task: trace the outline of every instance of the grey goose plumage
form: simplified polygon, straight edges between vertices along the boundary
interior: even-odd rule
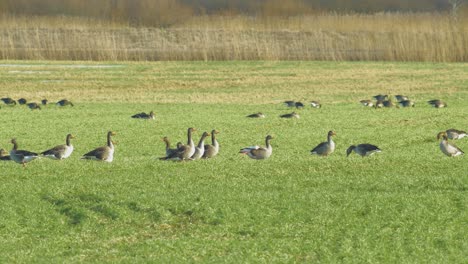
[[[348,148],[346,152],[348,157],[353,151],[362,157],[369,156],[373,154],[381,152],[381,148],[380,150],[377,146],[371,144],[363,143],[365,144],[360,144],[356,146],[357,145],[352,145]]]
[[[71,139],[76,138],[71,134],[67,134],[65,142],[65,144],[56,146],[41,153],[44,156],[51,159],[60,160],[67,158],[71,155],[74,149],[73,145],[71,143]]]
[[[193,128],[188,128],[187,133],[187,143],[186,145],[182,145],[178,147],[176,151],[165,157],[159,159],[164,160],[175,160],[177,161],[190,160],[193,155],[195,152],[195,145],[193,141],[192,134],[197,129]]]
[[[206,138],[207,137],[211,135],[207,132],[204,132],[201,137],[197,146],[195,146],[195,152],[191,157],[192,160],[196,160],[201,159],[205,151],[205,147],[204,142]]]
[[[63,99],[59,101],[55,104],[58,106],[72,106],[73,108],[74,104],[72,102],[67,99]]]
[[[153,111],[152,111],[148,114],[144,112],[139,113],[131,116],[132,118],[141,119],[155,119],[155,115]]]
[[[464,153],[461,149],[454,145],[448,142],[447,132],[440,132],[439,134],[438,132],[437,139],[439,140],[442,138],[441,142],[439,143],[439,147],[442,152],[446,155],[452,157],[463,155]]]
[[[162,140],[165,144],[165,149],[166,157],[170,156],[177,151],[177,149],[181,147],[183,144],[180,142],[178,142],[176,148],[171,148],[171,144],[168,137],[164,137]]]
[[[288,107],[295,107],[295,101],[289,100],[287,101],[282,102]]]
[[[378,94],[380,95],[377,95],[373,96],[374,99],[378,101],[383,101],[388,99],[388,95]]]
[[[440,108],[447,107],[447,104],[441,100],[437,99],[433,99],[435,100],[429,100],[428,103],[429,104],[432,106],[436,108]]]
[[[4,102],[6,105],[10,105],[10,106],[18,104],[17,103],[17,102],[11,98],[7,97],[3,98],[0,99],[0,100]]]
[[[408,100],[410,99],[406,96],[402,95],[395,95],[396,100],[399,102]]]
[[[321,143],[311,150],[311,154],[314,155],[327,156],[333,153],[335,149],[335,143],[332,138],[332,137],[336,135],[337,134],[333,131],[329,131],[327,135],[327,141]]]
[[[18,150],[18,145],[16,140],[15,138],[11,140],[12,145],[13,143],[13,147],[10,153],[10,158],[17,163],[19,163],[23,165],[25,168],[25,164],[32,161],[33,160],[39,158],[38,154],[30,151],[24,150]]]
[[[117,134],[113,131],[109,131],[107,134],[107,143],[105,146],[99,147],[83,155],[81,159],[95,160],[100,161],[108,162],[112,162],[114,157],[114,142],[113,142],[111,137]]]
[[[204,145],[205,151],[203,154],[202,158],[206,159],[208,158],[212,158],[218,154],[219,150],[219,144],[216,138],[216,134],[217,134],[220,132],[214,129],[211,132],[211,141],[212,141],[211,145],[209,144]]]
[[[414,107],[415,105],[414,101],[410,100],[401,100],[403,101],[399,101],[399,105],[401,105],[403,107]]]
[[[239,153],[247,155],[251,158],[254,159],[260,160],[269,158],[271,155],[273,150],[271,145],[270,142],[273,138],[271,135],[267,135],[267,136],[265,140],[266,147],[254,146],[243,148],[241,149]]]
[[[265,118],[265,115],[263,113],[259,112],[257,113],[251,114],[246,117],[250,118]]]
[[[17,101],[19,105],[23,105],[27,103],[27,100],[25,98],[21,98],[17,100]]]
[[[30,103],[28,103],[27,106],[29,108],[32,110],[38,109],[41,110],[41,109],[40,105],[34,102]]]
[[[301,117],[295,112],[292,112],[292,113],[280,115],[281,118],[295,118],[297,119]]]
[[[468,136],[467,132],[461,130],[453,129],[449,129],[445,131],[447,135],[448,139],[461,139]]]

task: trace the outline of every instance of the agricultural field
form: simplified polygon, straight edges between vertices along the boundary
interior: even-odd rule
[[[1,161],[0,192],[0,262],[89,262],[110,263],[149,262],[170,263],[191,262],[226,263],[343,262],[464,263],[468,258],[468,156],[449,158],[440,151],[436,133],[451,128],[468,130],[468,63],[454,63],[249,61],[219,62],[133,62],[1,61],[0,66],[0,97],[24,98],[38,102],[45,97],[53,102],[67,97],[75,107],[59,107],[52,104],[33,111],[24,106],[0,106],[0,148],[11,149],[10,139],[16,138],[20,149],[39,152],[64,142],[66,134],[72,133],[75,150],[70,158],[59,161],[42,158],[28,163],[25,168],[14,162]],[[196,127],[195,142],[204,131],[219,130],[220,154],[213,159],[184,162],[160,161],[165,152],[162,138],[167,135],[173,143],[185,140],[188,127]],[[404,94],[417,101],[414,108],[365,108],[358,101],[379,94]],[[83,154],[105,143],[106,132],[115,131],[116,150],[113,163],[80,160]],[[268,160],[253,160],[238,153],[240,148],[263,143],[266,135],[272,135],[273,154]],[[324,105],[320,110],[307,106],[297,111],[300,119],[280,119],[279,115],[294,111],[281,103],[286,100],[318,100]],[[328,157],[311,156],[310,150],[325,139],[329,130],[335,130],[336,151]],[[351,144],[371,143],[380,147],[383,152],[363,159],[354,153],[346,158],[346,150]],[[152,111],[156,113],[156,120],[140,120],[129,118],[135,113]],[[425,102],[431,99],[441,99],[447,102],[448,108],[434,109]],[[468,138],[453,142],[463,150],[468,151]],[[249,119],[245,116],[260,111],[267,116],[263,119]]]

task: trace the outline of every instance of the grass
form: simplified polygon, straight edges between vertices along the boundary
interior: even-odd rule
[[[345,61],[419,61],[442,62],[466,62],[468,51],[467,35],[468,21],[465,14],[456,19],[449,14],[427,13],[401,13],[347,14],[325,13],[324,14],[286,17],[218,16],[184,16],[183,21],[164,27],[134,27],[127,24],[72,17],[28,17],[5,15],[0,16],[0,59],[17,59],[88,60],[111,61],[127,60],[144,61],[177,60],[201,60],[208,61],[231,60],[312,60]]]
[[[66,133],[75,133],[75,151],[69,159],[61,161],[42,159],[29,163],[25,169],[16,163],[2,162],[0,193],[0,262],[230,262],[410,262],[461,263],[467,260],[467,157],[447,158],[438,149],[436,133],[452,127],[467,130],[467,64],[392,63],[370,62],[174,62],[105,64],[119,67],[90,67],[104,64],[77,62],[26,62],[4,61],[0,69],[0,95],[37,101],[45,97],[52,101],[67,98],[76,103],[74,108],[59,108],[51,105],[40,111],[31,111],[27,108],[2,106],[0,113],[1,128],[0,147],[10,149],[9,139],[16,136],[21,149],[41,151],[64,142]],[[215,159],[183,163],[157,161],[164,153],[162,137],[168,135],[173,142],[185,140],[186,129],[192,126],[204,131],[218,128],[221,152]],[[418,101],[416,107],[409,109],[365,109],[357,102],[378,93],[405,94]],[[82,154],[104,143],[107,130],[117,131],[115,161],[110,164],[79,160]],[[240,148],[254,144],[263,144],[266,134],[274,134],[272,158],[264,161],[254,161],[237,153]],[[289,99],[322,101],[323,109],[301,109],[299,120],[280,120],[278,115],[292,111],[279,103]],[[309,155],[310,149],[324,140],[329,129],[336,130],[337,151],[332,155],[324,158]],[[349,145],[366,142],[376,144],[384,151],[369,158],[361,158],[354,154],[346,159],[345,150]],[[157,117],[153,122],[128,118],[136,112],[155,110]],[[431,109],[424,101],[438,97],[448,102],[447,109]],[[261,120],[245,119],[246,114],[263,111],[268,117]],[[468,142],[460,139],[456,144],[466,151]]]

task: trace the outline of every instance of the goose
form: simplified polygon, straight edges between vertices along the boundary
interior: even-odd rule
[[[203,158],[212,158],[218,154],[219,150],[219,144],[217,140],[216,139],[216,134],[218,134],[220,132],[216,130],[212,130],[211,133],[212,144],[210,145],[208,144],[204,146],[205,150],[205,151],[203,154]]]
[[[71,134],[67,134],[66,139],[66,144],[62,145],[59,145],[52,148],[41,153],[45,157],[53,159],[60,160],[67,158],[71,155],[74,149],[73,145],[70,142],[71,139],[76,138]]]
[[[166,151],[166,157],[171,155],[175,152],[176,152],[179,147],[182,146],[182,143],[180,142],[177,143],[177,147],[175,149],[171,149],[170,146],[170,142],[168,138],[169,137],[165,137],[161,140],[164,142],[165,142],[166,148],[165,153]]]
[[[8,151],[7,151],[4,149],[0,149],[0,160],[6,161],[10,161],[11,159],[11,157],[9,155]]]
[[[32,110],[38,109],[41,110],[41,108],[38,103],[32,102],[34,103],[29,103],[27,104],[28,108],[30,108]]]
[[[360,103],[364,106],[369,107],[373,107],[374,105],[374,103],[370,100],[360,100]]]
[[[204,132],[201,137],[198,144],[195,148],[195,152],[191,157],[192,160],[196,160],[201,159],[205,151],[204,142],[206,138],[207,137],[211,135],[207,132]]]
[[[386,100],[382,102],[383,106],[388,108],[395,107],[399,108],[397,104],[396,106],[393,102],[394,101],[388,100]]]
[[[281,118],[300,118],[300,117],[297,113],[293,112],[292,113],[280,115]]]
[[[398,102],[405,101],[409,100],[410,99],[406,96],[402,95],[395,95],[395,97]]]
[[[283,103],[288,107],[295,107],[295,101],[287,100],[289,101],[284,101]]]
[[[27,103],[27,100],[25,98],[21,98],[16,101],[21,105],[23,105]]]
[[[16,101],[11,98],[7,97],[8,98],[1,98],[0,100],[4,102],[5,104],[10,105],[15,105],[17,104]]]
[[[373,96],[374,99],[378,101],[383,101],[388,99],[388,95],[384,95],[381,94]]]
[[[114,149],[114,143],[111,139],[112,136],[116,135],[116,133],[110,130],[107,134],[107,145],[105,146],[99,147],[83,155],[81,159],[97,160],[100,161],[111,162],[113,161]]]
[[[376,153],[381,152],[381,148],[380,150],[377,146],[370,144],[368,144],[364,143],[366,144],[362,144],[356,145],[358,146],[353,145],[348,148],[346,152],[348,157],[353,151],[357,154],[363,157],[372,155],[372,154]]]
[[[192,138],[192,133],[197,130],[194,128],[188,128],[187,137],[188,137],[187,144],[188,145],[184,145],[182,144],[179,148],[178,146],[177,150],[170,155],[167,156],[159,159],[163,160],[179,160],[179,161],[192,159],[191,158],[195,152],[195,145]]]
[[[459,156],[464,154],[464,152],[456,146],[448,142],[448,137],[446,132],[442,132],[438,133],[437,137],[438,141],[441,137],[442,139],[442,140],[439,145],[441,151],[446,155],[452,157]]]
[[[440,108],[447,107],[447,104],[444,102],[438,99],[436,99],[428,101],[429,104],[436,108]]]
[[[249,156],[250,158],[259,160],[262,159],[266,159],[270,157],[272,153],[272,147],[270,143],[271,139],[273,139],[273,137],[269,135],[268,134],[265,140],[266,144],[266,147],[254,146],[243,148],[238,152]]]
[[[326,142],[323,142],[319,144],[313,149],[311,150],[311,154],[314,154],[322,156],[327,156],[334,152],[335,148],[335,144],[333,140],[332,141],[332,136],[336,135],[337,134],[333,131],[329,131],[328,133],[327,140]]]
[[[263,113],[259,112],[257,113],[251,114],[246,117],[250,118],[265,118],[265,115]]]
[[[44,104],[44,106],[48,104],[48,100],[46,99],[42,99],[41,102],[43,106]]]
[[[155,119],[155,116],[153,111],[152,111],[148,114],[147,114],[143,112],[136,114],[130,117],[133,117],[131,118],[144,119]]]
[[[301,109],[304,108],[304,104],[301,102],[295,102],[295,106],[297,109]]]
[[[465,131],[463,131],[451,128],[446,130],[445,133],[447,133],[447,138],[452,139],[461,139],[467,136],[468,136]]]
[[[403,107],[414,107],[415,105],[414,101],[410,100],[401,100],[403,101],[399,101],[399,104]]]
[[[384,106],[384,105],[383,101],[379,100],[378,99],[374,105],[375,108],[383,108]]]
[[[67,106],[69,105],[73,107],[74,106],[72,102],[66,99],[63,99],[59,101],[55,104],[58,106]]]
[[[17,142],[15,138],[14,137],[11,141],[12,145],[13,143],[13,148],[10,152],[10,158],[17,163],[19,163],[23,165],[25,168],[25,164],[39,157],[37,153],[32,152],[24,150],[18,150],[18,146]]]
[[[319,101],[311,101],[310,103],[313,108],[321,108],[321,105]]]

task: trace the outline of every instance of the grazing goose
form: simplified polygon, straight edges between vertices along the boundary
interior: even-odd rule
[[[410,99],[406,96],[402,95],[395,95],[395,97],[398,102],[405,101],[409,100]]]
[[[59,145],[52,148],[41,153],[44,156],[52,159],[61,160],[69,157],[72,153],[74,149],[73,145],[70,142],[71,139],[75,138],[72,134],[68,134],[66,137],[66,144],[62,145]]]
[[[203,158],[212,158],[218,154],[219,150],[219,144],[217,140],[216,139],[216,134],[218,134],[220,132],[216,130],[212,130],[211,133],[212,144],[210,145],[208,144],[203,147],[205,147],[205,151],[203,154]]]
[[[289,101],[284,101],[283,103],[288,107],[295,107],[295,101],[287,100]]]
[[[293,112],[292,113],[280,115],[281,118],[300,118],[300,117],[297,113]]]
[[[311,150],[311,154],[314,154],[322,156],[327,156],[334,152],[335,148],[335,144],[333,140],[332,141],[332,136],[336,135],[337,134],[333,131],[329,131],[328,133],[327,140],[326,142],[323,142],[319,144],[313,149]]]
[[[436,99],[428,101],[429,104],[436,108],[440,108],[447,107],[447,104],[444,102],[438,99]]]
[[[446,155],[452,157],[463,155],[464,153],[463,151],[454,145],[448,142],[447,132],[440,132],[437,136],[438,141],[441,137],[442,139],[442,140],[439,145],[441,151]]]
[[[8,152],[4,149],[0,149],[0,160],[6,161],[10,161],[11,159],[11,157],[10,157]]]
[[[373,107],[374,105],[374,103],[370,100],[361,100],[360,103],[364,106],[369,107]]]
[[[453,129],[449,129],[445,131],[449,139],[461,139],[467,136],[467,132],[459,130]]]
[[[59,101],[55,104],[58,106],[67,106],[69,105],[73,107],[74,106],[72,102],[66,99],[63,99]]]
[[[399,104],[403,107],[414,107],[415,105],[414,101],[410,100],[401,100],[403,101],[399,101]]]
[[[144,119],[155,119],[155,115],[153,111],[152,111],[148,114],[147,114],[143,112],[136,114],[130,117],[133,117],[131,118]]]
[[[393,102],[394,101],[388,100],[386,100],[382,102],[383,106],[388,108],[395,107],[399,108],[397,104],[396,106]]]
[[[28,108],[30,108],[32,110],[38,109],[41,110],[41,108],[38,103],[32,102],[34,103],[29,103],[27,104]]]
[[[21,98],[16,101],[21,105],[23,105],[27,103],[27,100],[25,98]]]
[[[321,108],[321,105],[319,101],[311,101],[310,103],[313,108]]]
[[[372,155],[372,154],[376,153],[381,152],[381,148],[380,150],[377,146],[370,144],[360,144],[356,146],[354,145],[353,145],[348,148],[346,152],[348,157],[354,150],[354,152],[363,157]]]
[[[83,155],[81,159],[85,159],[96,160],[100,161],[111,162],[113,161],[114,149],[114,143],[111,139],[112,136],[116,135],[116,133],[111,131],[110,130],[107,134],[107,145],[105,146],[99,147]]]
[[[17,104],[16,101],[11,98],[7,97],[8,98],[1,98],[0,100],[4,102],[5,104],[10,105],[15,105]]]
[[[178,147],[176,151],[165,157],[159,159],[164,160],[179,160],[179,161],[192,159],[191,158],[195,152],[195,145],[192,138],[192,133],[197,130],[194,128],[188,128],[187,137],[188,137],[187,144],[188,145],[182,145]]]
[[[44,106],[48,104],[48,100],[46,99],[42,99],[41,102],[43,106],[44,104]]]
[[[17,163],[19,163],[23,165],[25,168],[25,164],[39,157],[37,153],[32,152],[24,150],[18,150],[18,145],[16,139],[12,139],[11,142],[13,144],[13,148],[10,152],[10,158]]]
[[[259,112],[257,113],[256,113],[246,116],[249,118],[265,118],[265,115],[263,113]]]
[[[196,160],[201,159],[205,151],[205,147],[204,142],[206,138],[207,137],[211,135],[207,132],[204,132],[201,137],[198,144],[195,148],[195,152],[192,156],[191,158],[192,160]]]
[[[377,100],[374,106],[376,108],[383,108],[384,106],[384,105],[383,101],[379,100]]]
[[[265,140],[266,142],[266,147],[254,146],[241,149],[239,153],[245,154],[249,156],[250,158],[259,160],[260,159],[266,159],[270,157],[272,153],[272,147],[270,143],[270,142],[273,137],[269,135],[268,134]]]
[[[297,109],[301,109],[304,108],[304,104],[301,102],[295,102],[295,106]]]
[[[381,94],[373,96],[374,99],[378,101],[383,101],[388,99],[388,95],[384,95]]]

